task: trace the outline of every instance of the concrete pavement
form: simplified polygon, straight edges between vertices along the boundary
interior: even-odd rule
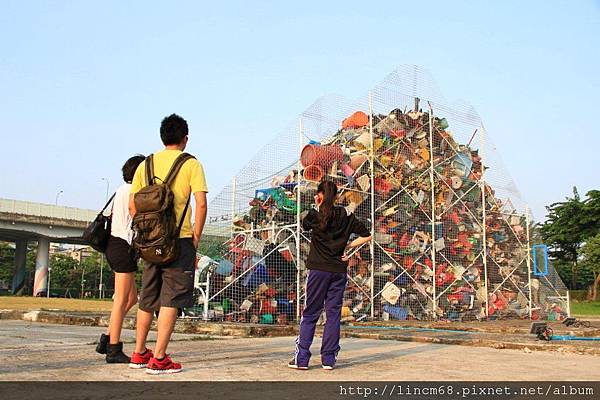
[[[297,371],[286,368],[285,364],[291,359],[294,343],[294,337],[250,338],[219,337],[215,338],[188,334],[175,334],[169,351],[184,367],[184,373],[157,377],[119,365],[107,365],[101,356],[94,352],[95,341],[104,328],[80,326],[73,326],[2,320],[0,324],[0,357],[8,362],[0,363],[0,380],[152,380],[207,380],[216,381],[239,380],[245,381],[260,380],[286,381],[317,380],[355,381],[366,380],[454,380],[600,380],[597,356],[516,350],[441,345],[437,344],[373,340],[352,338],[343,339],[338,368],[332,372],[320,369],[318,353],[319,339],[313,345],[313,365],[309,371]],[[131,351],[134,331],[124,330],[125,351]]]

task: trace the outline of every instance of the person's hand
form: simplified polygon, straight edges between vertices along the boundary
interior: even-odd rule
[[[351,258],[350,249],[346,249],[344,252],[343,256],[342,256],[341,260],[345,262],[349,260]]]
[[[321,207],[320,206],[323,202],[323,196],[320,194],[316,194],[314,197],[315,203],[317,207]]]
[[[193,245],[195,249],[198,249],[199,242],[200,240],[200,236],[195,233],[193,235]]]

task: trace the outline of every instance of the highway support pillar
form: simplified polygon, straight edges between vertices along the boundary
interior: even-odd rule
[[[27,244],[27,240],[17,240],[15,243],[15,263],[13,271],[13,277],[12,282],[11,291],[13,295],[23,295],[24,293],[26,277],[26,266]]]
[[[35,276],[33,294],[35,296],[45,296],[47,292],[49,259],[49,249],[50,243],[49,238],[41,237],[38,240],[38,245],[36,259]]]

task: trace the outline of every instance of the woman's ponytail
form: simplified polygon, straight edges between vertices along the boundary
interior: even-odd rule
[[[319,208],[319,228],[324,231],[330,223],[332,217],[334,204],[336,200],[337,192],[337,187],[333,181],[327,180],[322,180],[318,187],[317,192],[323,194],[323,200]]]

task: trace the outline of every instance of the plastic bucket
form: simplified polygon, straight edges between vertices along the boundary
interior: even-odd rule
[[[304,171],[303,175],[305,179],[309,181],[320,182],[324,175],[324,172],[322,168],[318,165],[310,165],[304,169]]]
[[[341,162],[344,156],[342,150],[339,146],[308,144],[303,149],[301,153],[301,162],[304,167],[307,167],[313,165],[317,165],[328,168],[336,161]]]

